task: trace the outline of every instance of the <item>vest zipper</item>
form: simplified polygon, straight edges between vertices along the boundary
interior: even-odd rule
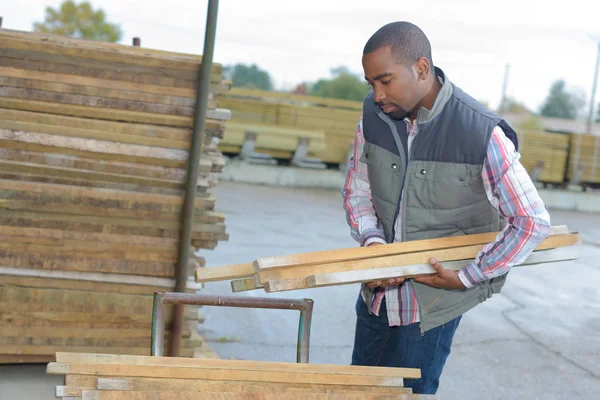
[[[387,124],[392,132],[392,135],[398,149],[399,154],[404,166],[404,172],[403,181],[398,196],[398,200],[391,228],[392,228],[391,235],[388,242],[390,243],[394,242],[395,234],[395,230],[396,220],[398,213],[400,209],[401,199],[404,189],[406,181],[407,175],[407,171],[409,162],[406,159],[404,147],[400,139],[398,131],[393,121],[383,112],[378,112],[378,117]],[[406,154],[409,153],[407,148]]]

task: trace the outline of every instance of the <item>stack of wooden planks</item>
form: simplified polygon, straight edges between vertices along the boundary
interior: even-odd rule
[[[459,270],[473,260],[485,245],[495,240],[497,232],[395,243],[379,246],[334,250],[277,257],[268,257],[260,258],[251,263],[209,268],[197,269],[195,275],[197,282],[207,282],[225,280],[232,280],[231,284],[233,292],[262,288],[267,292],[276,292],[366,282],[399,277],[409,278],[419,275],[436,273],[427,262],[432,257],[436,258],[447,270]],[[578,258],[578,249],[574,246],[580,243],[579,233],[569,233],[567,226],[557,226],[552,228],[551,235],[542,242],[522,265],[528,265],[569,260]]]
[[[179,358],[104,355],[99,354],[57,353],[55,362],[47,365],[47,374],[65,375],[65,385],[56,387],[56,397],[66,400],[141,400],[145,399],[164,400],[196,399],[211,400],[247,399],[264,400],[326,400],[412,399],[417,400],[436,399],[436,396],[412,394],[411,389],[404,387],[404,379],[420,379],[420,371],[416,369],[330,365],[229,360],[198,360]]]
[[[51,360],[55,352],[67,349],[91,352],[134,354],[149,354],[152,299],[154,290],[173,290],[187,165],[201,57],[37,33],[29,33],[0,29],[0,362]],[[197,186],[190,274],[205,261],[195,255],[197,249],[214,249],[219,241],[228,239],[223,215],[214,212],[215,200],[210,192],[225,162],[216,145],[230,116],[229,110],[217,109],[217,96],[230,88],[222,79],[221,66],[216,63],[212,70],[209,102]],[[191,356],[202,341],[188,328],[183,354]],[[186,315],[195,329],[196,309],[191,306]],[[191,279],[188,290],[200,288]]]
[[[541,167],[541,172],[537,178],[538,181],[546,183],[563,183],[565,176],[569,151],[569,135],[557,133],[534,131],[518,130],[519,142],[519,151],[522,155],[521,162],[528,172],[532,176],[537,166]]]
[[[350,148],[362,108],[361,102],[332,99],[265,91],[243,88],[234,88],[221,99],[220,105],[233,111],[232,119],[236,125],[251,127],[257,132],[257,151],[279,158],[291,159],[299,138],[309,138],[309,155],[330,163],[345,163]],[[240,133],[231,136],[227,134],[219,146],[222,151],[236,153],[240,151],[244,136]]]
[[[571,143],[569,156],[568,179],[572,181],[576,176],[576,161],[582,173],[578,180],[583,183],[591,183],[596,185],[600,183],[600,135],[579,134],[574,133],[570,135],[571,139]],[[576,154],[579,147],[579,156],[578,161]]]

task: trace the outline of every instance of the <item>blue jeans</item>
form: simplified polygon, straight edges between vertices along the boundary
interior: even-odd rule
[[[405,326],[388,326],[387,310],[384,300],[380,310],[380,316],[369,315],[367,306],[359,294],[356,305],[357,319],[354,347],[352,358],[352,365],[416,368],[421,370],[421,379],[406,379],[404,384],[418,394],[435,394],[438,388],[441,374],[447,358],[450,353],[453,338],[461,318],[461,316],[443,325],[428,331],[422,334],[418,323]]]

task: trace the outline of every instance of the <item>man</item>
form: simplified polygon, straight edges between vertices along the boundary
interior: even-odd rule
[[[363,284],[356,304],[357,320],[352,365],[420,368],[422,379],[405,381],[416,393],[435,394],[457,328],[464,313],[501,290],[511,266],[521,263],[550,232],[550,217],[530,178],[520,162],[515,131],[504,121],[451,83],[443,71],[433,65],[429,40],[419,28],[407,22],[395,22],[382,27],[366,42],[362,59],[365,77],[372,89],[364,101],[362,116],[356,131],[354,155],[351,159],[343,192],[345,209],[352,236],[363,246],[477,233],[500,231],[494,242],[485,246],[476,259],[459,271],[448,271],[433,258],[429,262],[438,273],[410,279],[394,279]]]

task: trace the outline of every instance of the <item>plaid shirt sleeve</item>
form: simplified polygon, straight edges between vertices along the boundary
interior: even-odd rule
[[[523,263],[537,245],[550,234],[550,216],[531,179],[520,161],[520,154],[516,151],[513,143],[506,136],[500,127],[495,127],[487,151],[487,155],[482,174],[485,188],[489,201],[508,222],[504,230],[498,234],[495,241],[485,246],[473,262],[468,265],[459,272],[459,278],[468,289],[479,282],[499,276],[508,272],[512,266]]]
[[[383,228],[379,221],[374,207],[372,201],[371,193],[366,164],[360,161],[365,141],[362,130],[362,118],[358,122],[355,136],[354,147],[354,151],[348,162],[348,169],[344,187],[342,192],[344,203],[344,209],[346,214],[346,218],[351,230],[351,236],[363,246],[367,246],[373,242],[386,243]]]

